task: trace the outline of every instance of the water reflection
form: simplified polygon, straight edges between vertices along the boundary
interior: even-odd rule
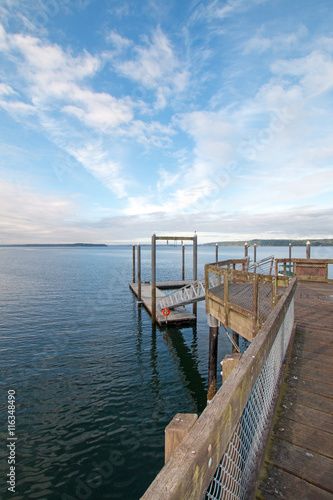
[[[199,368],[199,364],[197,352],[198,347],[197,342],[197,333],[196,326],[191,327],[193,338],[190,348],[185,341],[181,330],[174,328],[165,329],[164,336],[165,341],[168,346],[174,362],[178,370],[183,376],[182,378],[184,389],[190,393],[191,397],[195,404],[198,412],[201,413],[207,405],[207,393],[206,382],[200,373]]]

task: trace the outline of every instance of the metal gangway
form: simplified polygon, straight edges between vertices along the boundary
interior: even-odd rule
[[[187,304],[196,302],[201,301],[205,299],[205,278],[202,278],[173,292],[169,294],[164,297],[159,301],[158,306],[161,309],[167,308],[171,309],[182,306]],[[209,288],[213,287],[217,285],[212,279],[209,283]]]
[[[271,275],[272,273],[274,261],[274,255],[271,256],[267,257],[266,257],[256,262],[252,262],[249,266],[248,268],[248,272],[252,272],[267,275]]]
[[[194,282],[168,294],[159,301],[158,306],[162,311],[165,307],[171,309],[192,303],[205,300],[205,278],[202,278]],[[249,263],[246,267],[246,271],[263,274],[271,274],[273,268],[274,256],[270,256],[259,260],[261,261]],[[221,277],[211,276],[209,279],[209,290],[222,284]]]

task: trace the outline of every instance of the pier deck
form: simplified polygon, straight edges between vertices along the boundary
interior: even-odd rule
[[[295,299],[295,317],[297,327],[290,365],[285,383],[283,396],[271,437],[269,451],[264,464],[264,473],[257,492],[256,499],[311,499],[315,500],[326,499],[333,499],[333,327],[333,283],[322,283],[300,282],[298,286]]]
[[[169,315],[167,318],[163,315],[161,310],[157,306],[156,311],[156,321],[161,325],[170,324],[191,323],[196,321],[196,316],[183,307],[178,307],[171,310]],[[166,295],[162,290],[165,289],[173,289],[180,288],[193,282],[186,280],[184,281],[179,281],[157,282],[156,285],[156,300],[157,302]],[[151,283],[142,282],[141,285],[141,299],[143,304],[150,314],[152,313],[151,308]],[[138,283],[130,283],[129,286],[133,293],[138,296]]]

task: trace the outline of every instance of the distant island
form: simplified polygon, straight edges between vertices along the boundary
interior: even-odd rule
[[[103,244],[83,243],[75,243],[71,244],[16,244],[0,245],[0,247],[106,247],[109,245]]]
[[[217,244],[221,246],[244,246],[246,242],[249,246],[253,246],[255,244],[258,246],[287,246],[291,243],[292,246],[305,246],[308,240],[304,239],[299,240],[275,239],[251,239],[253,240],[241,241],[224,241],[208,243],[203,244],[207,246],[212,246]],[[333,246],[333,239],[314,239],[310,240],[311,246]]]

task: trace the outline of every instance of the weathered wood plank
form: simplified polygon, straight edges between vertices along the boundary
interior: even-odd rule
[[[273,464],[290,473],[330,492],[333,493],[333,476],[332,472],[333,468],[333,460],[317,453],[308,451],[303,448],[276,437],[273,442],[272,449],[272,454],[269,463]]]
[[[332,435],[327,432],[287,418],[280,416],[278,425],[274,428],[274,435],[275,435],[293,444],[304,448],[309,451],[318,453],[332,459],[333,457],[333,444]]]
[[[312,408],[298,403],[290,404],[290,402],[285,401],[285,404],[282,405],[280,416],[306,425],[323,431],[329,433],[333,434],[333,415],[329,413]],[[333,439],[332,437],[327,439]]]
[[[309,393],[308,397],[311,398],[311,393],[324,396],[326,397],[333,398],[333,383],[326,383],[309,379],[303,378],[296,378],[296,380],[294,376],[289,376],[287,379],[288,384],[292,387],[296,387],[300,390],[305,391]]]
[[[299,403],[314,409],[320,410],[327,413],[333,413],[333,402],[332,398],[326,397],[316,394],[311,394],[311,397],[309,397],[309,393],[305,391],[300,390],[295,387],[290,386],[286,388],[283,401],[288,401],[293,403]]]
[[[309,482],[270,464],[267,468],[267,472],[256,498],[258,500],[271,500],[276,499],[293,500],[297,499],[302,500],[332,500],[332,493],[329,492],[310,483]]]
[[[310,360],[309,364],[303,363],[300,365],[292,365],[289,370],[289,375],[296,376],[302,378],[308,378],[317,381],[326,383],[330,383],[333,376],[333,372],[329,370],[330,366],[326,364],[324,365],[319,363],[311,364]],[[328,368],[326,371],[326,366]]]

